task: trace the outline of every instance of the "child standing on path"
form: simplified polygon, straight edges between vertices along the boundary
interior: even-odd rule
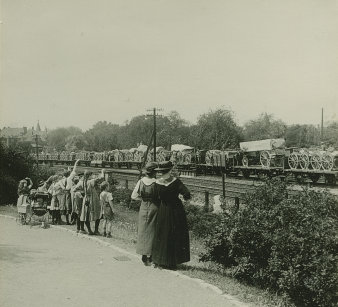
[[[101,190],[100,196],[101,208],[101,216],[102,216],[104,220],[103,225],[104,232],[103,236],[110,238],[112,237],[111,232],[112,223],[114,215],[113,208],[113,198],[112,194],[108,190],[109,186],[108,182],[104,181],[103,181],[100,186]]]

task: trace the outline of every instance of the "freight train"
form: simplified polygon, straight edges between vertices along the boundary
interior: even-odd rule
[[[285,177],[292,174],[298,182],[308,178],[315,183],[322,177],[328,185],[334,185],[338,177],[338,152],[332,148],[327,150],[320,148],[285,148],[285,139],[268,139],[256,141],[241,142],[239,149],[217,150],[198,150],[189,146],[178,144],[172,145],[170,150],[160,147],[156,147],[156,161],[172,161],[181,172],[188,172],[195,175],[204,174],[225,174],[229,176],[241,176],[247,179],[251,176],[266,177],[278,176]],[[154,154],[153,149],[148,151],[146,145],[141,145],[136,148],[98,152],[44,152],[39,154],[38,158],[39,162],[52,164],[57,163],[71,165],[75,160],[80,159],[80,165],[119,168],[141,168],[142,163],[153,160]]]

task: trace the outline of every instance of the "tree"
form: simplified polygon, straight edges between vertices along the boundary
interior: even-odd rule
[[[58,128],[53,130],[49,132],[47,138],[47,142],[50,147],[54,148],[59,151],[65,150],[65,146],[67,142],[66,140],[68,136],[75,135],[82,135],[82,132],[80,128],[74,127],[69,127],[67,128]]]
[[[195,141],[195,147],[211,149],[237,148],[239,143],[242,138],[242,132],[241,128],[237,125],[234,119],[233,112],[221,108],[201,115],[198,120],[197,125],[193,129],[193,138]]]
[[[87,146],[87,142],[84,135],[82,134],[78,134],[76,135],[69,135],[66,139],[65,149],[68,151],[75,151],[82,150]]]
[[[102,151],[115,149],[119,147],[118,138],[120,127],[116,124],[108,123],[105,121],[98,121],[92,128],[85,132],[85,149],[93,151]]]
[[[312,125],[302,125],[296,124],[298,125],[292,125],[288,127],[287,128],[285,133],[286,145],[288,147],[305,147],[318,146],[320,142],[320,133],[318,129],[314,126]]]
[[[331,146],[336,147],[334,148],[338,149],[338,121],[336,121],[329,123],[329,124],[324,130],[324,139],[323,137],[324,142]]]
[[[148,144],[150,138],[153,130],[153,117],[151,116],[140,115],[132,118],[125,126],[121,127],[123,139],[120,140],[121,144],[123,148],[128,148],[135,147],[139,143]],[[159,127],[159,120],[157,124]]]
[[[168,115],[163,118],[163,125],[162,129],[158,131],[158,139],[161,144],[169,149],[170,149],[172,144],[183,144],[190,145],[191,141],[189,137],[190,135],[190,129],[186,120],[182,119],[177,111],[171,111]]]
[[[287,126],[283,121],[279,120],[274,120],[273,116],[272,114],[262,113],[257,119],[251,120],[244,125],[244,137],[246,141],[254,140],[258,140],[274,138],[279,138],[284,137]]]

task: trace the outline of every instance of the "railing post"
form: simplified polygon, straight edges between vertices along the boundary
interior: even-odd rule
[[[128,179],[126,179],[125,182],[125,188],[128,189]]]
[[[204,208],[205,212],[208,212],[209,210],[209,192],[207,191],[205,191],[205,201]]]

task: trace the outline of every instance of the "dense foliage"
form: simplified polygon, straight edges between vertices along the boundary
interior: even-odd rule
[[[198,149],[223,149],[238,148],[240,141],[260,140],[270,138],[286,138],[286,146],[307,147],[320,146],[320,128],[313,125],[301,125],[297,124],[288,126],[279,119],[275,119],[272,114],[263,113],[257,118],[246,122],[243,127],[239,126],[235,119],[234,113],[223,108],[219,108],[200,115],[196,124],[192,125],[182,118],[178,112],[173,111],[165,115],[157,116],[157,145],[170,150],[172,144],[182,144],[189,145]],[[49,132],[48,137],[48,145],[51,149],[73,151],[83,150],[94,151],[107,151],[115,149],[128,149],[143,144],[149,144],[153,128],[153,115],[138,115],[121,125],[103,121],[98,122],[85,132],[76,127],[58,128]],[[323,141],[328,146],[338,147],[338,122],[330,122],[324,130]]]
[[[27,154],[21,147],[9,148],[5,146],[0,143],[0,196],[1,204],[10,204],[16,203],[17,197],[17,192],[18,184],[20,180],[26,177],[30,177],[36,187],[38,180],[46,179],[54,173],[49,168],[41,166],[37,168],[35,163]]]
[[[244,125],[244,135],[245,139],[249,141],[254,140],[259,140],[273,138],[279,138],[284,137],[287,127],[283,121],[274,119],[272,114],[262,113],[257,119],[251,120]]]
[[[198,120],[197,124],[194,128],[194,136],[195,144],[192,144],[193,146],[201,148],[214,149],[237,148],[239,146],[239,142],[243,139],[242,134],[242,129],[237,125],[235,121],[233,112],[221,108],[201,115]]]
[[[205,208],[192,204],[187,205],[183,205],[186,212],[188,225],[189,230],[198,238],[204,238],[208,236],[211,230],[215,228],[216,226],[220,224],[221,219],[221,215],[210,212],[205,212]]]
[[[247,197],[245,206],[241,207],[239,211],[231,217],[224,215],[220,224],[211,231],[206,241],[207,252],[200,259],[204,261],[212,260],[224,266],[237,278],[251,284],[267,288],[286,294],[299,306],[334,306],[337,302],[337,287],[338,283],[337,266],[338,239],[337,235],[338,225],[338,204],[336,199],[326,192],[315,192],[306,189],[300,192],[289,194],[285,184],[273,180],[268,182]]]

